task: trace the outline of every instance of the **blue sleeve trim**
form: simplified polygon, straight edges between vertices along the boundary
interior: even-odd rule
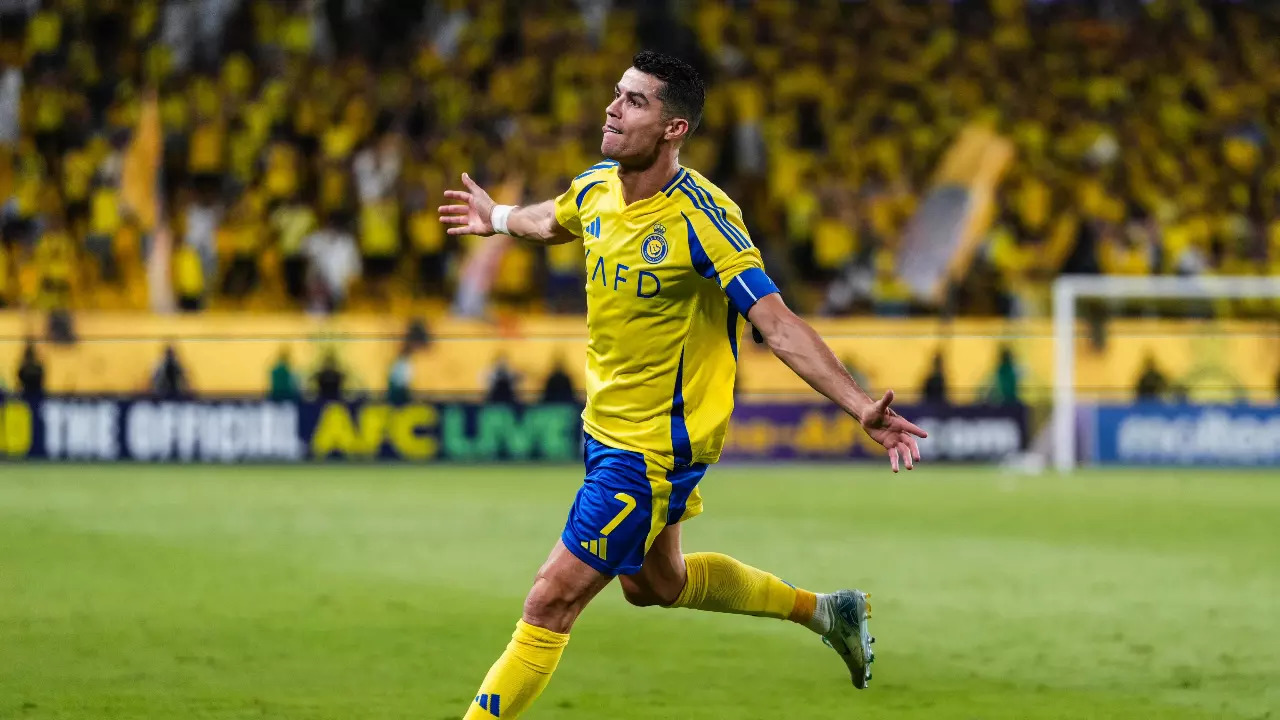
[[[737,250],[743,250],[753,245],[744,232],[728,221],[726,210],[715,203],[713,196],[705,189],[698,185],[691,176],[687,176],[685,185],[700,197],[702,202],[699,206],[726,236]]]
[[[713,279],[719,284],[719,276],[713,262],[706,253],[689,218],[681,211],[682,217],[686,220],[691,258],[694,269],[704,278]]]
[[[752,307],[765,296],[779,292],[778,288],[762,268],[749,268],[727,282],[724,286],[724,290],[728,297],[731,305],[736,312],[745,318]]]
[[[604,180],[599,180],[586,184],[579,193],[576,198],[576,206],[580,211],[585,196],[590,189],[597,185],[604,183]]]
[[[742,251],[746,248],[737,241],[731,231],[727,231],[725,227],[719,220],[713,211],[706,207],[694,193],[689,184],[687,182],[677,186],[688,198],[693,206],[697,209],[701,210],[725,238],[734,249],[736,251]]]

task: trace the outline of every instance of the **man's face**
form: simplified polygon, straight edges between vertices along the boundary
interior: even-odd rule
[[[679,130],[671,126],[681,121],[663,119],[663,103],[657,96],[663,81],[629,67],[615,87],[615,97],[607,107],[601,147],[601,152],[604,157],[618,161],[621,165],[646,165],[655,159],[660,144],[669,133]]]

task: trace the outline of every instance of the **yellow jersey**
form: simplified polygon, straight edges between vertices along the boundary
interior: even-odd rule
[[[205,279],[202,261],[198,251],[193,247],[184,243],[178,247],[175,253],[173,263],[173,281],[179,296],[185,298],[198,298],[204,295],[205,287]]]
[[[4,243],[0,243],[0,306],[5,305],[8,298],[11,281],[10,274],[10,263],[7,249]]]
[[[625,205],[616,161],[605,161],[587,168],[555,202],[557,222],[584,241],[586,276],[588,339],[585,382],[587,402],[583,415],[585,432],[608,446],[640,452],[678,466],[718,461],[732,410],[739,340],[745,315],[760,298],[779,291],[766,274],[759,251],[752,243],[738,207],[718,188],[697,172],[681,167],[662,190],[651,197]]]

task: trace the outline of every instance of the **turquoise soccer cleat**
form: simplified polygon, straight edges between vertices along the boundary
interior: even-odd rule
[[[872,676],[871,665],[875,660],[872,645],[876,640],[870,634],[868,621],[871,617],[870,594],[856,589],[838,591],[832,594],[836,602],[835,624],[831,631],[823,636],[823,642],[836,651],[844,661],[850,672],[853,685],[859,689],[866,689]]]

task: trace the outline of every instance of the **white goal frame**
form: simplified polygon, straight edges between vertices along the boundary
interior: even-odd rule
[[[1078,301],[1083,298],[1116,299],[1243,299],[1280,297],[1280,276],[1138,276],[1062,275],[1054,281],[1052,289],[1054,373],[1052,422],[1054,467],[1060,472],[1069,474],[1077,465],[1077,408],[1075,388],[1075,370],[1076,310]]]

